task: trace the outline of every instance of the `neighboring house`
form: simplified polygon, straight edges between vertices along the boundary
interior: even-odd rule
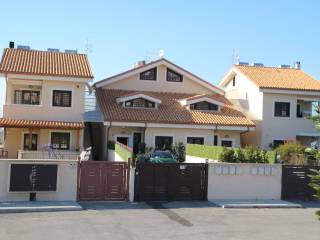
[[[255,123],[256,127],[256,131],[247,133],[242,135],[243,144],[260,146],[265,149],[278,146],[286,141],[296,141],[306,146],[317,145],[319,141],[320,134],[313,123],[308,118],[316,113],[315,108],[318,104],[320,100],[320,82],[307,74],[300,69],[300,62],[297,62],[293,68],[287,65],[281,65],[278,67],[266,67],[261,64],[253,64],[249,65],[245,63],[234,65],[228,73],[224,77],[219,85],[225,90],[227,98],[235,104],[239,110]]]
[[[213,145],[240,146],[240,135],[246,132],[254,130],[254,123],[249,120],[224,97],[224,91],[214,86],[164,58],[146,64],[143,60],[132,69],[93,84],[98,102],[104,117],[104,125],[101,131],[104,135],[104,142],[103,146],[107,146],[107,141],[116,141],[131,147],[135,153],[139,152],[139,144],[144,143],[149,147],[161,149],[166,149],[176,142]],[[106,160],[107,149],[103,149],[103,156]]]
[[[76,158],[82,148],[83,140],[83,130],[84,126],[83,119],[84,111],[85,87],[93,78],[92,72],[86,55],[77,53],[76,51],[68,50],[61,52],[57,49],[49,49],[45,51],[32,50],[28,47],[22,47],[14,48],[14,43],[10,41],[10,48],[4,49],[0,67],[0,74],[5,78],[6,84],[6,94],[5,103],[3,107],[3,116],[0,120],[0,127],[5,128],[4,147],[8,152],[9,158],[46,158],[50,157],[57,158]]]

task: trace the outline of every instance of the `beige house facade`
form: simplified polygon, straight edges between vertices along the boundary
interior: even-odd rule
[[[228,99],[251,120],[255,123],[257,130],[243,134],[241,138],[243,145],[253,145],[261,147],[265,149],[273,148],[285,142],[298,142],[307,146],[319,146],[319,142],[320,132],[315,128],[315,124],[308,118],[317,114],[316,108],[319,104],[320,98],[320,82],[305,73],[300,68],[300,62],[293,67],[285,65],[277,67],[266,67],[259,64],[242,64],[240,63],[232,67],[219,84],[219,86],[225,90]]]
[[[179,142],[212,145],[219,145],[239,147],[241,145],[240,138],[241,134],[255,129],[255,125],[231,104],[224,96],[224,91],[164,58],[149,63],[141,62],[133,68],[127,71],[98,82],[93,85],[99,106],[104,117],[104,122],[102,127],[104,146],[108,146],[107,142],[120,142],[132,148],[135,153],[139,153],[139,145],[143,144],[154,149],[167,149],[173,144]],[[109,150],[105,147],[102,151],[103,158],[107,158]]]
[[[32,50],[28,48],[14,48],[12,43],[10,48],[4,49],[2,60],[0,66],[0,74],[4,77],[6,82],[5,97],[5,103],[3,107],[3,116],[0,120],[0,127],[4,127],[4,149],[7,153],[9,158],[22,158],[27,159],[50,158],[77,158],[83,145],[83,129],[84,101],[85,87],[93,78],[89,63],[86,55],[71,51],[61,52],[56,49],[45,51]]]

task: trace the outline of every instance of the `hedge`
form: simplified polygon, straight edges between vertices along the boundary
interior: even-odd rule
[[[220,146],[198,145],[199,144],[187,144],[186,149],[186,155],[188,155],[202,158],[206,158],[215,160],[219,160],[220,159],[220,155],[222,152],[224,147]],[[270,164],[271,164],[275,163],[276,153],[275,151],[267,151],[268,160]]]
[[[196,157],[212,159],[217,160],[219,159],[219,157],[223,150],[223,147],[219,146],[200,145],[196,144],[187,144],[186,149],[186,155],[194,156]]]
[[[127,145],[122,144],[118,142],[116,142],[115,147],[115,151],[124,161],[128,161],[128,158],[131,158],[131,160],[133,156],[133,152],[131,148],[126,146]]]

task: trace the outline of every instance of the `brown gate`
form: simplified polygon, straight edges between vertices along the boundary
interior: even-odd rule
[[[168,201],[191,200],[207,200],[207,184],[208,168],[207,164],[186,164],[180,163],[174,164],[163,164],[141,163],[136,166],[135,185],[135,201]]]
[[[124,162],[117,162],[95,161],[85,161],[80,163],[79,170],[79,182],[78,199],[84,201],[119,201],[126,200],[128,195],[128,184],[129,172],[128,163]]]
[[[300,166],[295,166],[283,165],[282,170],[282,199],[285,200],[314,200],[314,196],[315,192],[308,184],[310,183],[310,179],[309,175],[312,174],[311,169],[316,169],[320,170],[320,167]]]

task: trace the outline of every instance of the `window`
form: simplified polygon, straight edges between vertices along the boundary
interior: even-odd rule
[[[116,140],[118,142],[127,146],[128,146],[128,144],[129,138],[127,137],[117,137]]]
[[[167,81],[172,82],[181,82],[183,81],[183,77],[182,75],[177,73],[170,69],[167,69]]]
[[[216,135],[214,135],[214,144],[212,145],[217,146],[218,146],[218,136]]]
[[[40,103],[40,91],[28,90],[17,90],[15,91],[14,100],[14,104],[18,104],[35,105],[39,105]]]
[[[168,150],[172,148],[173,141],[173,137],[171,136],[156,136],[155,139],[155,148],[158,150]]]
[[[236,78],[234,77],[233,76],[232,82],[232,86],[235,86],[236,82]]]
[[[52,105],[54,106],[61,107],[71,107],[72,92],[71,91],[59,90],[53,90],[53,101]]]
[[[296,117],[299,118],[310,117],[319,115],[318,111],[319,103],[318,101],[311,101],[301,100],[297,100],[297,106]]]
[[[148,70],[140,73],[140,80],[156,80],[157,78],[157,68],[153,68],[153,69]]]
[[[273,140],[273,147],[274,149],[278,147],[279,146],[284,144],[284,140]]]
[[[25,150],[36,151],[37,149],[38,135],[36,134],[31,134],[31,144],[30,141],[30,135],[29,133],[25,133],[24,135],[23,146],[23,150]]]
[[[274,116],[277,117],[290,117],[290,103],[288,102],[275,102]]]
[[[53,149],[65,150],[69,150],[70,148],[70,133],[60,132],[52,132],[51,135],[51,144]]]
[[[233,141],[232,140],[228,140],[224,139],[225,140],[221,140],[221,146],[226,147],[232,147],[233,145]]]
[[[190,144],[195,144],[204,145],[204,138],[202,137],[187,137],[187,143]]]
[[[203,110],[214,111],[218,111],[218,105],[214,104],[204,101],[196,103],[193,104],[190,104],[190,109],[193,110]]]
[[[125,104],[125,107],[142,108],[155,108],[155,103],[142,98],[137,98],[129,101],[127,101],[123,104]]]

